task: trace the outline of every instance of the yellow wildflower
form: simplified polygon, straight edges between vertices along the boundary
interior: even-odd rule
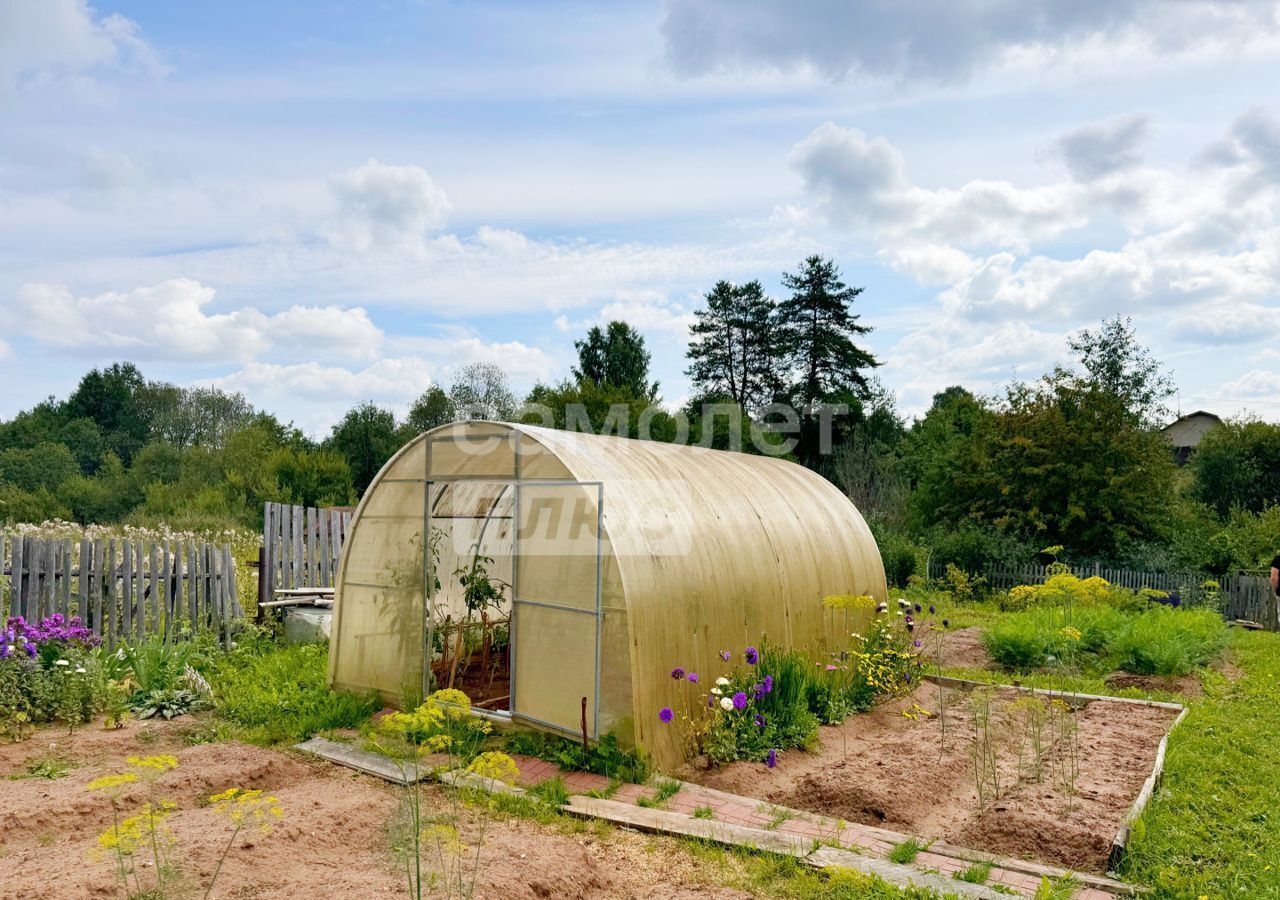
[[[1065,626],[1060,630],[1060,634],[1072,641],[1077,641],[1081,640],[1082,634],[1080,631],[1072,626]]]
[[[137,781],[139,777],[134,773],[126,773],[101,776],[91,781],[87,784],[87,789],[92,790],[110,790],[122,787]]]
[[[238,830],[247,825],[256,825],[265,835],[271,832],[273,821],[283,819],[283,812],[280,808],[278,799],[258,789],[231,788],[209,798],[210,807],[228,819]]]
[[[161,773],[174,769],[178,766],[178,761],[175,756],[167,754],[160,754],[145,757],[131,756],[127,758],[128,764],[136,768],[151,770]]]
[[[518,767],[512,758],[504,753],[493,751],[479,754],[468,767],[468,771],[480,776],[508,784],[514,784],[519,775]]]

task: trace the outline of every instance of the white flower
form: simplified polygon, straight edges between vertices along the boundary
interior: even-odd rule
[[[899,616],[904,616],[904,612],[901,610],[900,610],[895,613]]]
[[[75,670],[76,674],[77,673],[83,674],[86,673],[86,669],[82,667],[77,667]]]
[[[716,682],[716,684],[722,687],[730,684],[730,680],[725,677],[719,677]]]
[[[910,606],[909,601],[904,598],[898,598],[897,602],[900,607],[906,608]]]
[[[58,666],[69,666],[70,662],[64,659],[56,660],[54,664]]]
[[[723,710],[728,711],[732,710],[734,705],[732,699],[724,696],[720,701],[720,706]]]
[[[11,644],[7,646],[7,652],[11,654],[15,651],[15,646]]]
[[[712,687],[710,691],[711,695],[719,696],[723,693],[720,688],[716,687]]]

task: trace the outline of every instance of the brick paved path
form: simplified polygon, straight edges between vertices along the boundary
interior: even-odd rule
[[[798,835],[864,854],[885,858],[897,844],[911,837],[870,826],[847,823],[815,814],[772,805],[753,798],[742,797],[682,781],[680,789],[661,806],[667,811],[693,816],[696,810],[709,810],[714,821]],[[562,772],[555,764],[527,756],[512,755],[520,771],[520,785],[529,787],[559,775],[571,794],[594,794],[620,802],[635,804],[642,797],[654,799],[654,785],[618,784],[603,776],[582,772]],[[911,864],[922,870],[934,870],[948,876],[965,871],[974,859],[982,859],[985,855],[936,842],[919,853]],[[994,865],[985,884],[1008,887],[1022,896],[1033,897],[1040,886],[1042,874],[1065,875],[1065,871],[1050,867],[1018,863],[1019,871]],[[1097,887],[1085,885],[1075,893],[1076,900],[1112,900],[1120,890],[1105,890],[1100,883]],[[937,852],[940,847],[948,852]]]

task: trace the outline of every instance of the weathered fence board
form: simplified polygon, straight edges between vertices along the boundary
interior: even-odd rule
[[[333,585],[342,547],[351,524],[352,512],[347,509],[306,507],[267,502],[264,507],[263,562],[259,577],[265,580],[268,597],[273,590],[312,587],[328,587]]]
[[[184,543],[137,540],[48,538],[0,534],[0,574],[7,577],[0,585],[0,616],[21,616],[34,623],[55,613],[78,617],[109,646],[155,634],[172,636],[184,627],[213,627],[229,639],[231,622],[243,615],[236,588],[235,563],[230,546],[197,541],[185,544],[186,567],[183,563]]]

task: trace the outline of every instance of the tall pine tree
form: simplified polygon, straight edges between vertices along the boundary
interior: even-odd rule
[[[864,371],[880,365],[872,354],[855,344],[854,339],[873,330],[857,321],[861,317],[851,311],[852,302],[862,293],[862,289],[846,285],[833,261],[814,254],[806,259],[797,274],[783,273],[782,282],[793,294],[779,304],[778,315],[785,338],[786,356],[795,379],[790,398],[801,414],[797,456],[806,466],[822,468],[824,454],[831,451],[833,435],[823,436],[824,422],[831,426],[837,425],[821,408],[828,404],[843,404],[856,409],[869,395],[869,382]]]
[[[866,397],[869,385],[863,370],[876,367],[880,364],[871,354],[854,343],[854,339],[871,331],[871,327],[859,324],[860,316],[851,312],[851,305],[864,289],[845,285],[833,261],[815,255],[807,258],[797,274],[783,273],[782,282],[793,294],[779,305],[779,315],[786,333],[788,357],[797,378],[793,391],[793,401],[804,406],[826,402],[842,396]]]
[[[686,371],[699,395],[706,397],[726,397],[752,413],[774,400],[782,391],[781,365],[783,348],[777,318],[777,304],[766,295],[759,280],[736,286],[722,279],[706,295],[706,309],[697,311],[687,355],[692,362]]]

